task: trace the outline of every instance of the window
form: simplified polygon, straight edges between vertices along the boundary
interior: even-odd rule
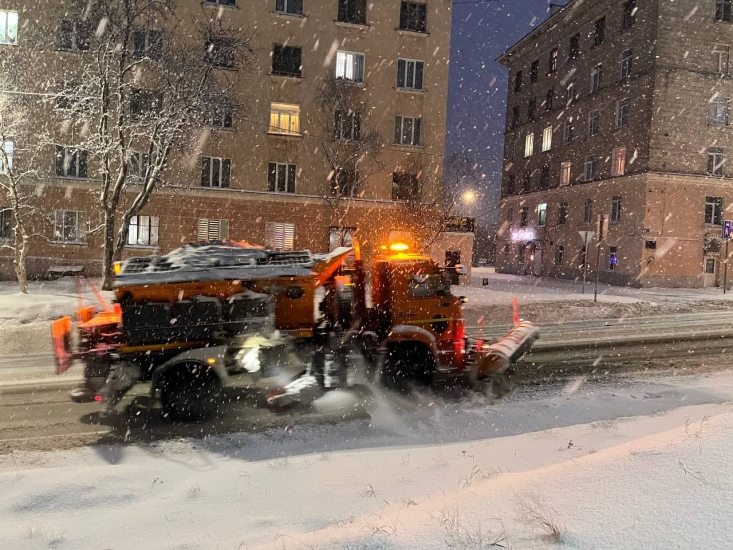
[[[564,130],[564,141],[566,145],[572,143],[574,139],[574,124],[572,119],[568,119],[565,123]]]
[[[552,73],[556,72],[557,68],[558,54],[558,49],[554,48],[550,53],[548,65],[548,74],[552,74]]]
[[[199,242],[210,241],[225,241],[229,240],[229,219],[199,219],[197,229],[197,239]]]
[[[535,120],[536,118],[537,104],[536,98],[531,98],[528,103],[528,107],[527,118],[530,122]]]
[[[595,111],[589,112],[589,136],[597,136],[600,132],[600,111]]]
[[[12,169],[13,164],[14,141],[5,141],[4,144],[0,144],[0,148],[1,147],[5,154],[0,154],[0,174],[6,174],[8,170],[6,169],[5,160],[7,156],[7,168]]]
[[[530,133],[525,136],[525,144],[524,157],[529,157],[533,154],[534,150],[534,133]]]
[[[134,246],[158,246],[159,242],[159,218],[155,216],[133,216],[130,221],[127,244]]]
[[[517,93],[521,91],[522,85],[522,71],[518,71],[515,75],[514,82],[514,92]]]
[[[275,12],[280,13],[294,15],[303,15],[303,0],[275,0]]]
[[[558,225],[566,225],[567,221],[568,209],[568,202],[564,202],[559,205]]]
[[[542,144],[541,148],[542,152],[546,152],[550,150],[552,146],[552,140],[553,130],[552,126],[548,126],[550,127],[545,128],[543,132]]]
[[[0,10],[0,44],[17,44],[18,24],[18,13],[12,11]]]
[[[354,227],[337,227],[333,226],[329,228],[329,251],[331,252],[340,247],[353,247],[353,237],[358,228]]]
[[[730,47],[726,45],[721,45],[719,44],[714,47],[713,52],[714,60],[717,74],[726,75],[730,72],[729,71]]]
[[[540,180],[540,186],[543,190],[550,186],[550,169],[549,165],[545,165],[541,167]]]
[[[566,106],[570,106],[574,104],[577,98],[574,82],[567,85],[566,92]]]
[[[609,247],[608,266],[608,271],[615,271],[618,261],[617,251],[617,247]]]
[[[621,219],[621,196],[613,196],[612,201],[610,220],[612,222],[619,222]]]
[[[709,175],[722,176],[724,175],[724,149],[717,147],[710,147],[708,151],[707,172]]]
[[[404,59],[398,59],[398,68],[397,87],[405,89],[423,90],[424,61]]]
[[[549,89],[546,94],[545,105],[545,110],[550,112],[553,108],[554,96],[554,89]]]
[[[335,139],[358,141],[360,138],[360,113],[356,112],[347,112],[339,110],[336,110],[334,114],[335,118],[334,135]]]
[[[528,217],[528,206],[522,206],[521,210],[520,211],[520,218],[519,222],[520,228],[525,228],[527,227]]]
[[[138,58],[147,57],[154,59],[158,59],[162,53],[163,39],[163,34],[161,30],[141,29],[135,31],[133,35],[133,56]]]
[[[70,51],[85,51],[89,49],[93,30],[89,22],[79,19],[63,19],[59,22],[58,33],[58,49]]]
[[[134,178],[143,178],[145,177],[150,166],[150,159],[148,154],[131,151],[128,165],[129,175]]]
[[[400,23],[399,28],[402,30],[406,30],[424,33],[426,32],[426,4],[422,3],[406,1],[401,1],[400,18]]]
[[[397,115],[395,118],[395,143],[405,145],[420,146],[421,117],[408,117]]]
[[[415,174],[404,172],[395,172],[392,176],[392,200],[396,200],[404,201],[414,199],[417,197],[418,191],[418,176]]]
[[[87,178],[87,151],[69,147],[57,145],[55,157],[55,172],[58,177],[72,177]]]
[[[560,245],[559,244],[556,248],[555,259],[555,265],[559,267],[560,266],[562,266],[564,257],[564,246]]]
[[[338,0],[338,6],[337,21],[365,25],[366,23],[366,0]]]
[[[523,177],[523,192],[530,192],[531,190],[531,175],[532,175],[531,171],[528,170],[524,172]]]
[[[270,162],[268,165],[268,192],[289,193],[296,193],[296,165],[292,164]]]
[[[134,89],[130,93],[130,116],[134,119],[140,119],[147,115],[152,115],[160,112],[162,105],[162,94],[156,93],[148,90]]]
[[[300,109],[298,105],[285,104],[279,103],[272,103],[270,114],[270,132],[281,134],[299,135],[300,131],[299,116]]]
[[[729,98],[717,95],[710,103],[710,125],[715,126],[728,126]]]
[[[359,184],[360,186],[359,176],[359,172],[352,167],[347,166],[340,169],[334,174],[331,180],[331,193],[333,196],[350,197],[356,197],[360,194]]]
[[[289,223],[267,222],[265,229],[265,240],[264,245],[266,249],[278,251],[292,251],[294,247],[294,225]]]
[[[273,46],[272,65],[271,74],[284,76],[301,77],[301,48],[294,46],[287,46],[276,44]]]
[[[723,201],[722,197],[706,197],[705,210],[705,224],[722,225],[722,213]]]
[[[227,159],[211,157],[202,157],[201,187],[207,187],[230,188],[231,159]]]
[[[716,0],[716,9],[715,20],[721,21],[725,21],[729,22],[733,21],[733,0]]]
[[[54,242],[82,244],[85,242],[86,230],[86,216],[84,212],[63,210],[54,210],[54,219],[52,239]]]
[[[507,194],[514,194],[516,189],[516,186],[515,175],[511,174],[508,176],[507,187]]]
[[[578,59],[580,51],[580,34],[576,34],[570,38],[569,44],[569,48],[568,59],[570,60],[574,60]]]
[[[606,18],[602,17],[595,22],[594,33],[594,47],[602,44],[604,40],[605,36]]]
[[[205,0],[206,5],[207,4],[216,4],[226,6],[235,6],[236,4],[236,0]]]
[[[537,82],[538,78],[539,68],[539,60],[536,60],[532,62],[530,72],[530,82],[533,83]]]
[[[616,127],[623,127],[627,125],[629,120],[630,108],[630,102],[628,99],[624,99],[617,102],[616,113]]]
[[[215,67],[224,68],[235,68],[235,44],[233,40],[224,37],[216,36],[211,36],[206,44],[206,48],[205,61]]]
[[[4,209],[0,208],[0,239],[8,239],[12,238],[12,213],[11,209]]]
[[[583,218],[584,223],[591,223],[593,215],[593,203],[592,199],[586,199],[584,205],[584,220]]]
[[[538,219],[538,226],[541,227],[546,225],[547,211],[547,203],[543,203],[538,205],[537,209]]]
[[[338,51],[336,58],[336,78],[350,82],[361,83],[364,79],[364,54],[344,51]]]
[[[510,207],[507,211],[507,221],[510,225],[513,221],[513,209],[511,208]]]
[[[233,126],[233,107],[230,101],[223,99],[220,101],[215,101],[211,108],[207,122],[210,127],[215,128],[226,128],[231,129]]]
[[[637,11],[636,0],[627,0],[624,4],[623,9],[622,28],[626,29],[630,28],[635,24]],[[722,0],[725,2],[730,3],[730,0]],[[721,0],[718,0],[719,5]]]
[[[599,90],[602,86],[602,80],[603,74],[602,65],[598,64],[592,69],[591,74],[591,92],[595,92]]]
[[[590,155],[585,157],[584,176],[584,181],[592,181],[596,176],[596,166],[597,160],[594,155]]]
[[[518,127],[520,118],[520,107],[516,106],[512,108],[511,127],[511,128],[515,128]]]
[[[560,174],[560,185],[569,185],[571,178],[571,168],[572,162],[566,161],[561,163]]]
[[[646,240],[645,243],[645,249],[652,250],[656,250],[656,241],[652,240]]]
[[[632,74],[633,62],[633,51],[630,49],[623,52],[621,59],[621,79],[628,78]]]
[[[626,147],[621,147],[619,148],[614,148],[612,152],[612,176],[622,176],[625,174],[626,156]]]

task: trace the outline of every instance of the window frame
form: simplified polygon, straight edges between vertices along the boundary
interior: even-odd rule
[[[636,23],[637,16],[638,12],[638,7],[636,4],[636,0],[626,0],[623,5],[622,18],[622,29],[626,30],[632,28]]]
[[[568,57],[568,61],[572,62],[577,60],[580,56],[580,33],[576,33],[575,35],[571,36],[569,40]]]
[[[709,147],[707,154],[707,175],[721,177],[725,177],[725,149],[721,147]]]
[[[402,0],[400,6],[399,30],[427,34],[427,3],[410,0]],[[409,13],[412,8],[413,13]]]
[[[275,4],[274,13],[275,13],[293,16],[303,16],[303,0],[275,0]],[[288,8],[291,4],[295,4],[295,8],[294,11],[289,11]],[[279,9],[277,5],[282,5],[283,7]],[[299,5],[299,11],[297,8]]]
[[[535,83],[538,81],[539,73],[539,60],[536,60],[531,63],[530,70],[530,83]]]
[[[607,266],[607,271],[611,272],[615,272],[618,264],[618,247],[614,246],[610,246],[609,248]]]
[[[361,84],[364,82],[365,72],[365,53],[342,50],[338,50],[336,55],[335,78],[340,81]],[[339,68],[343,66],[344,74],[339,77]],[[349,66],[354,78],[348,78]],[[342,63],[340,57],[344,59]]]
[[[537,207],[537,211],[538,227],[542,227],[546,226],[547,220],[547,213],[548,205],[545,201],[544,203],[540,203]]]
[[[205,0],[204,3],[206,5],[215,5],[229,7],[236,7],[236,0]]]
[[[529,132],[525,136],[524,158],[530,158],[534,153],[534,132]]]
[[[231,188],[232,159],[222,157],[202,156],[201,163],[201,183],[200,187],[205,188],[210,188],[227,189]],[[215,186],[215,174],[218,174],[217,183]],[[208,171],[208,177],[206,174]]]
[[[558,221],[558,225],[563,225],[563,226],[567,224],[568,216],[568,202],[561,202],[559,204]]]
[[[612,195],[611,210],[609,221],[611,223],[617,223],[621,221],[622,205],[622,195]]]
[[[267,190],[269,193],[288,194],[297,194],[297,165],[292,163],[274,162],[268,162],[268,186]],[[283,176],[283,181],[281,181],[281,173]],[[283,188],[279,189],[282,182]]]
[[[553,130],[553,126],[548,126],[543,130],[542,139],[541,152],[547,152],[551,150],[552,146]]]
[[[600,117],[600,110],[589,111],[589,123],[588,132],[589,136],[598,136],[600,133],[601,122]]]
[[[595,155],[586,155],[584,162],[584,181],[589,182],[594,181],[597,177],[597,168],[596,166],[598,159]]]
[[[602,45],[605,39],[606,16],[602,16],[602,17],[596,20],[594,26],[594,46],[598,46]]]
[[[302,78],[302,47],[288,44],[273,43],[272,52],[271,75],[291,78]],[[294,66],[297,60],[297,67]]]
[[[627,150],[625,146],[623,147],[617,147],[612,150],[612,170],[611,177],[617,177],[624,176],[626,173],[626,156]]]
[[[336,21],[343,23],[358,25],[367,25],[367,16],[368,2],[365,0],[338,0],[337,5],[337,16]]]
[[[715,20],[723,22],[733,22],[733,0],[716,0]]]
[[[560,186],[570,185],[571,179],[572,161],[562,161],[560,167]]]
[[[159,247],[159,240],[160,220],[158,216],[140,215],[136,215],[131,218],[128,230],[127,246],[132,247]],[[141,233],[140,229],[144,226],[143,219],[146,219],[147,225],[147,238],[141,240]]]
[[[622,53],[621,58],[621,79],[629,78],[632,74],[633,68],[633,49],[627,49]]]
[[[213,218],[197,218],[197,225],[196,238],[198,242],[213,242],[218,241],[223,242],[229,240],[229,219]],[[202,230],[205,230],[206,238],[202,238]],[[215,232],[215,238],[211,238],[212,232]]]
[[[15,142],[12,140],[6,140],[4,143],[0,142],[0,148],[4,151],[6,156],[8,160],[8,167],[11,171],[13,167],[14,150],[15,148]],[[4,161],[2,155],[0,155],[0,175],[6,175],[7,173]]]
[[[557,47],[550,51],[550,54],[548,64],[548,74],[552,74],[557,71],[559,52]]]
[[[583,223],[586,224],[592,223],[593,219],[593,199],[587,198],[584,202],[584,212]]]
[[[417,197],[419,188],[419,179],[418,174],[404,171],[400,172],[392,172],[392,201],[408,201]],[[403,192],[406,187],[407,193]]]
[[[631,102],[629,98],[623,98],[625,99],[618,100],[616,104],[616,128],[620,128],[628,126],[629,122]]]
[[[564,245],[556,245],[555,258],[555,266],[558,267],[562,267],[564,258]]]
[[[602,88],[603,84],[603,68],[601,62],[592,68],[591,73],[591,85],[590,92],[593,93],[598,91]]]
[[[394,137],[400,141],[395,140],[394,144],[398,145],[414,147],[420,147],[422,139],[422,116],[413,117],[402,115],[395,115],[395,133]],[[409,139],[405,141],[406,120],[410,120]]]
[[[729,125],[729,118],[730,98],[718,94],[712,101],[710,101],[709,118],[708,125],[717,127]]]
[[[294,250],[295,228],[295,224],[286,222],[266,222],[265,227],[265,234],[264,245],[266,249],[275,251],[288,252]]]
[[[13,217],[12,213],[12,209],[8,207],[0,207],[0,241],[7,241],[13,237],[13,226],[12,221]]]
[[[20,26],[19,12],[17,11],[6,9],[2,9],[0,12],[0,18],[4,18],[3,32],[0,36],[0,45],[17,45],[18,41],[18,33]],[[10,34],[12,29],[14,29],[14,35]],[[11,23],[11,19],[14,19],[14,24]]]
[[[723,202],[723,197],[706,196],[704,211],[704,221],[705,225],[722,226]]]
[[[86,221],[86,212],[77,210],[55,209],[54,213],[51,242],[59,244],[86,244],[86,238],[87,234],[83,226]],[[74,214],[74,230],[75,238],[67,238],[67,214]],[[59,218],[61,218],[61,229],[59,233],[58,226]]]
[[[158,59],[162,56],[163,38],[164,34],[162,30],[158,29],[148,29],[143,28],[137,29],[133,32],[133,46],[132,57],[140,59],[146,57],[153,59]],[[138,37],[144,34],[144,45],[142,49],[138,49]]]
[[[571,119],[566,119],[564,127],[564,144],[569,145],[573,143],[575,138],[574,131],[574,121]]]
[[[88,151],[75,147],[59,145],[57,143],[55,153],[55,176],[59,178],[65,178],[88,179]],[[59,166],[59,155],[63,152],[63,161]],[[75,169],[73,175],[69,169],[74,162]],[[68,160],[70,155],[73,160]],[[59,169],[60,165],[62,169],[60,173]]]
[[[398,58],[397,67],[397,88],[406,90],[421,91],[425,90],[424,84],[425,76],[425,62],[422,60],[406,58]],[[408,86],[408,77],[411,64],[413,66],[412,71],[412,80],[413,86]],[[419,82],[420,86],[418,88],[418,71],[419,73]],[[401,71],[401,66],[405,68]]]
[[[275,102],[271,102],[270,107],[270,120],[268,133],[272,134],[283,135],[301,136],[300,127],[300,105]],[[288,125],[287,129],[283,128],[282,124],[284,117],[287,117]],[[273,116],[277,116],[277,125],[273,125]]]

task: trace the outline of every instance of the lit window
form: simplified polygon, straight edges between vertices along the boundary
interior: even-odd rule
[[[133,216],[130,221],[127,244],[133,246],[157,246],[159,243],[159,218],[155,216]]]
[[[278,103],[272,103],[270,114],[270,132],[273,133],[299,135],[300,131],[300,107],[297,105]]]
[[[338,51],[336,58],[336,78],[342,80],[358,83],[364,82],[364,54],[351,52]]]
[[[572,162],[566,161],[561,163],[560,178],[560,185],[569,185],[571,178],[571,168]]]
[[[617,251],[617,247],[609,247],[608,268],[609,271],[615,271],[616,267],[618,263]]]
[[[18,12],[0,10],[0,44],[17,44],[18,22]]]
[[[402,89],[423,90],[424,62],[415,60],[403,59],[398,59],[398,63],[397,70],[398,74],[397,81],[397,87]]]
[[[548,67],[548,73],[553,73],[557,70],[558,50],[559,49],[555,48],[550,52]]]
[[[542,153],[550,150],[552,146],[552,138],[553,130],[551,126],[544,129],[543,133],[542,146]]]
[[[626,156],[626,150],[625,146],[620,148],[614,148],[612,154],[612,176],[622,176],[625,174]]]
[[[525,140],[525,146],[524,157],[528,157],[532,155],[534,150],[534,135],[535,134],[531,133],[526,135]]]
[[[13,160],[14,142],[10,141],[6,141],[4,144],[0,144],[0,147],[5,154],[0,153],[0,174],[7,174],[6,165],[6,157],[7,159],[7,167],[12,170],[13,164]]]
[[[547,203],[543,203],[538,205],[537,209],[538,217],[538,226],[542,227],[546,225],[547,211]]]

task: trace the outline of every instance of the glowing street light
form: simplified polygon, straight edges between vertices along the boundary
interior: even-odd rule
[[[468,190],[463,193],[462,199],[463,198],[464,203],[473,203],[476,199],[476,193],[472,190]]]

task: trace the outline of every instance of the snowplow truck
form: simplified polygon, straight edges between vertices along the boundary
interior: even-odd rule
[[[411,383],[429,383],[437,377],[464,375],[475,381],[503,371],[529,350],[539,331],[533,323],[520,323],[496,343],[467,339],[462,311],[463,298],[454,296],[443,268],[426,256],[410,253],[402,246],[392,246],[372,261],[371,300],[368,300],[367,276],[358,241],[351,247],[338,248],[329,254],[312,254],[308,251],[278,252],[242,242],[207,242],[187,245],[161,256],[137,257],[115,264],[114,303],[110,308],[100,296],[101,312],[94,306],[80,308],[74,317],[61,318],[51,323],[58,374],[65,372],[77,360],[84,365],[84,382],[69,393],[76,402],[98,401],[112,409],[132,386],[149,382],[151,398],[160,398],[165,412],[176,419],[198,419],[210,416],[218,409],[222,390],[240,376],[260,376],[285,364],[296,365],[291,382],[271,388],[267,400],[273,408],[312,398],[329,389],[343,388],[356,381],[376,381],[401,390]]]

